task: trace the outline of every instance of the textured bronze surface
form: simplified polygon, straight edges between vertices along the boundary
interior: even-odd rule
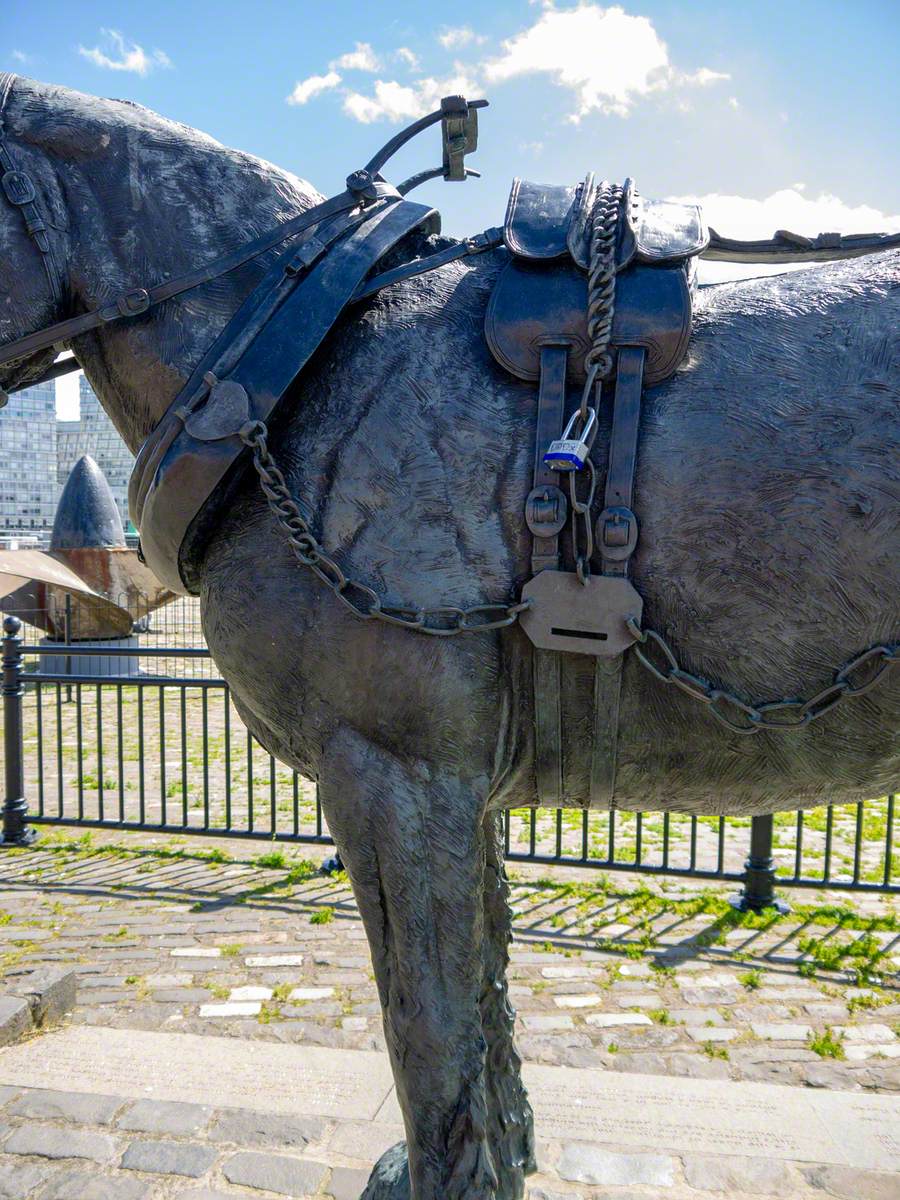
[[[688,357],[671,378],[645,391],[634,494],[642,522],[631,579],[644,601],[644,621],[678,651],[671,684],[662,685],[629,650],[622,682],[616,801],[620,808],[716,813],[769,812],[892,791],[900,771],[896,674],[865,691],[874,657],[850,676],[841,705],[794,734],[743,736],[722,725],[695,696],[699,678],[744,700],[810,695],[817,713],[835,697],[834,669],[862,648],[897,639],[900,394],[896,368],[900,302],[897,255],[887,253],[791,274],[698,290]],[[505,977],[509,931],[500,811],[536,803],[530,641],[517,628],[432,639],[353,615],[294,553],[252,472],[236,472],[217,522],[195,563],[207,640],[248,727],[278,758],[319,781],[322,803],[365,920],[406,1130],[414,1200],[504,1200],[521,1197],[533,1157],[532,1117],[521,1081]],[[269,431],[277,463],[310,528],[344,572],[388,600],[425,608],[515,602],[531,568],[532,539],[522,518],[534,471],[535,390],[497,365],[483,339],[483,316],[507,252],[497,248],[397,282],[346,314],[320,345]],[[15,294],[17,304],[0,306],[0,345],[128,292],[152,262],[156,279],[174,278],[309,210],[321,197],[300,180],[144,109],[19,79],[6,110],[6,135],[68,252],[71,311],[50,296],[41,260],[12,205],[0,200],[0,293]],[[141,445],[275,258],[275,250],[193,295],[74,338],[73,347],[95,390],[133,450]],[[573,654],[559,693],[569,740],[559,782],[564,803],[583,807],[591,791],[593,659]],[[395,1151],[370,1194],[396,1198],[407,1155]],[[447,241],[416,231],[401,248],[410,259],[441,252]],[[0,368],[0,388],[43,368],[43,353]],[[594,451],[600,483],[611,428],[603,411]],[[111,236],[124,213],[130,238]]]

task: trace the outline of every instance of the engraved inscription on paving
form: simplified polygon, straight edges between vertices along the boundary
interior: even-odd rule
[[[762,1084],[641,1075],[525,1064],[524,1075],[535,1112],[539,1138],[583,1141],[621,1147],[772,1158],[900,1171],[900,1099]],[[397,1123],[401,1119],[385,1054],[176,1033],[73,1027],[0,1051],[0,1083],[253,1109],[273,1113]]]
[[[525,1073],[540,1135],[556,1139],[592,1141],[636,1148],[656,1147],[673,1151],[766,1157],[898,1170],[900,1165],[896,1142],[900,1139],[900,1103],[894,1097],[861,1097],[844,1093],[811,1093],[803,1089],[758,1084],[725,1082],[595,1071],[572,1071],[551,1067],[525,1066]]]
[[[73,1027],[0,1053],[0,1081],[32,1086],[201,1103],[282,1113],[372,1120],[393,1085],[386,1057],[361,1051],[349,1055],[321,1048],[192,1035],[81,1027]]]
[[[854,1161],[864,1160],[865,1164],[873,1169],[900,1172],[900,1097],[892,1095],[852,1095],[821,1091],[817,1091],[809,1096],[809,1103],[821,1122],[848,1148]]]

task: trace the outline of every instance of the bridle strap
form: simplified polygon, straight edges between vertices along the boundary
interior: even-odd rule
[[[28,235],[39,252],[53,300],[61,305],[65,298],[64,275],[56,256],[50,236],[48,224],[41,210],[33,181],[26,173],[18,168],[6,135],[5,120],[5,111],[16,77],[13,73],[0,73],[0,170],[0,189],[10,204],[21,213]],[[0,362],[10,361],[4,358]]]
[[[332,216],[349,211],[360,205],[359,195],[348,190],[315,206],[303,213],[231,252],[177,278],[150,288],[137,287],[122,294],[110,304],[60,322],[21,338],[0,348],[0,365],[29,355],[58,343],[68,341],[92,330],[122,319],[139,315],[169,299],[196,288],[236,269],[270,249]],[[399,195],[391,185],[380,181],[374,184],[379,198]]]

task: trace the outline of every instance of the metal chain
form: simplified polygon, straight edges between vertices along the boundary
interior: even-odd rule
[[[529,606],[529,601],[508,605],[500,603],[465,607],[445,606],[428,609],[386,604],[372,588],[347,576],[317,540],[288,489],[283,475],[270,454],[267,443],[268,429],[263,421],[250,421],[239,432],[240,438],[251,451],[253,464],[270,508],[287,535],[289,544],[296,558],[313,572],[355,616],[365,620],[377,620],[431,636],[446,637],[468,632],[481,632],[511,626]]]
[[[586,586],[590,576],[590,561],[594,550],[593,529],[591,510],[596,490],[597,476],[593,461],[588,457],[584,465],[589,478],[588,493],[582,501],[578,499],[576,485],[577,478],[583,473],[578,471],[568,472],[572,545],[576,563],[576,573],[580,582]],[[579,523],[584,531],[584,550],[579,550]]]
[[[604,184],[597,196],[591,216],[591,234],[589,256],[587,328],[592,347],[585,356],[584,369],[592,387],[610,374],[613,364],[609,350],[612,334],[615,305],[616,272],[615,267],[616,239],[624,190],[622,185]],[[589,393],[587,385],[582,398],[582,417],[586,416],[586,401]]]
[[[591,232],[589,256],[587,325],[591,346],[584,360],[586,379],[581,398],[579,412],[582,433],[587,428],[590,418],[591,400],[596,392],[595,407],[598,403],[603,380],[610,374],[613,364],[609,351],[615,306],[616,271],[615,266],[616,239],[623,192],[621,185],[604,184],[595,200],[591,215]],[[576,481],[577,471],[569,472],[569,488],[572,544],[578,580],[586,586],[590,578],[590,562],[594,549],[591,511],[596,491],[596,470],[589,456],[585,464],[589,474],[588,495],[582,501],[577,498]]]
[[[764,731],[793,731],[803,728],[832,710],[844,700],[868,693],[900,660],[900,645],[877,644],[862,652],[834,673],[833,682],[808,699],[790,699],[749,705],[732,693],[712,686],[706,679],[682,669],[667,639],[652,629],[642,629],[634,618],[627,618],[628,628],[635,640],[634,652],[644,667],[663,684],[673,684],[690,697],[705,705],[716,719],[734,733],[752,735]],[[659,664],[652,662],[649,652],[654,646],[663,657]]]

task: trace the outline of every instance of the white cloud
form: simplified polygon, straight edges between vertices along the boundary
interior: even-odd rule
[[[407,65],[410,69],[415,70],[419,65],[419,60],[416,54],[412,50],[407,47],[399,47],[395,52],[395,58]]]
[[[744,240],[768,239],[780,228],[808,236],[836,230],[845,233],[900,232],[900,213],[892,215],[868,205],[852,205],[827,192],[812,197],[801,194],[802,184],[795,184],[760,199],[714,193],[701,196],[672,197],[672,199],[701,204],[708,223],[723,236]],[[705,282],[717,282],[796,268],[760,264],[744,265],[740,264],[708,263],[700,260],[701,279]]]
[[[30,56],[18,49],[14,49],[11,54],[11,57],[18,62],[24,64],[30,61]]]
[[[740,105],[738,99],[734,96],[729,97],[727,102],[730,107],[735,110],[739,109]]]
[[[687,73],[674,72],[672,76],[673,82],[689,85],[704,87],[714,83],[731,79],[729,74],[715,71],[709,68],[702,67],[695,71]]]
[[[374,72],[380,69],[380,62],[371,45],[367,43],[357,42],[353,51],[344,54],[329,64],[330,70],[341,69]]]
[[[297,82],[286,100],[289,105],[304,105],[315,96],[325,91],[333,89],[340,84],[342,77],[336,71],[330,71],[324,75],[313,75],[304,80]]]
[[[344,112],[359,122],[367,124],[384,119],[395,121],[415,119],[437,108],[443,96],[457,94],[470,95],[477,91],[477,82],[462,71],[457,75],[439,80],[430,77],[419,80],[414,85],[405,85],[395,81],[376,80],[373,96],[367,96],[357,92],[348,92],[343,103]]]
[[[482,44],[487,40],[484,36],[476,34],[469,26],[453,27],[443,29],[438,35],[438,40],[445,49],[458,49],[471,44]]]
[[[575,92],[578,106],[571,119],[576,121],[593,110],[626,116],[635,100],[650,93],[677,86],[705,86],[729,77],[704,66],[688,74],[673,68],[667,49],[648,18],[628,15],[621,7],[604,8],[589,2],[574,9],[560,11],[548,6],[532,27],[504,42],[502,55],[484,64],[487,80],[500,83],[515,77],[543,72],[552,76],[557,84]]]
[[[171,68],[172,62],[164,51],[156,49],[149,53],[136,43],[128,43],[120,32],[110,29],[100,29],[106,44],[106,50],[98,46],[92,48],[78,47],[78,53],[92,62],[97,66],[108,70],[133,72],[141,76],[145,76],[156,67]]]

